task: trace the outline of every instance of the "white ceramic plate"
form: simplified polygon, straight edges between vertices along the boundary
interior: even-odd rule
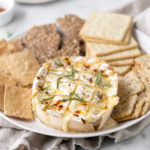
[[[0,116],[1,116],[8,121],[17,126],[30,131],[46,135],[58,137],[74,138],[78,138],[91,137],[103,135],[111,133],[124,129],[133,125],[147,117],[150,113],[150,110],[147,114],[137,119],[132,120],[124,122],[125,123],[121,123],[116,127],[111,129],[100,131],[91,132],[81,133],[69,133],[57,130],[49,127],[45,125],[38,120],[38,118],[34,118],[36,119],[32,121],[25,121],[4,116],[3,112],[0,112]],[[145,50],[146,52],[150,53],[150,38],[146,36],[146,35],[141,32],[137,30],[134,30],[134,34],[136,38],[140,45],[141,49]],[[12,40],[17,38],[24,34],[24,33],[21,34],[13,37],[9,40]]]
[[[47,2],[56,1],[54,0],[16,0],[16,2],[22,3],[35,4],[46,3]]]

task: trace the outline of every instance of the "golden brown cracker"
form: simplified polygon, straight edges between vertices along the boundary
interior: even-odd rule
[[[124,66],[113,66],[114,72],[118,73],[117,74],[122,76],[123,75],[124,75],[131,70],[131,65],[128,65]]]
[[[15,117],[23,119],[29,119],[29,120],[33,119],[32,108],[32,94],[31,89],[25,88],[14,86],[12,86],[6,85],[5,89],[4,100],[4,113],[6,116]]]
[[[0,110],[3,111],[4,111],[4,96],[5,84],[1,83],[0,84]]]
[[[109,55],[98,57],[106,61],[120,60],[125,59],[133,58],[137,57],[141,55],[141,51],[137,48],[133,49],[120,52],[114,53]]]
[[[86,42],[86,45],[89,50],[90,52],[91,50],[92,56],[101,56],[108,55],[113,53],[122,51],[131,49],[139,47],[138,46],[138,45],[136,41],[135,41],[133,37],[132,36],[131,40],[128,45],[111,44],[100,43]]]
[[[113,66],[120,66],[133,65],[134,63],[134,58],[129,58],[131,59],[126,59],[113,61],[110,61],[106,62]]]
[[[129,30],[130,30],[132,22],[132,17],[130,16],[118,14],[102,12],[93,11],[88,18],[86,22],[80,32],[80,35],[85,37],[92,38],[90,37],[97,39],[109,41],[120,42],[124,41],[125,38],[128,31]],[[110,25],[111,23],[111,27]]]

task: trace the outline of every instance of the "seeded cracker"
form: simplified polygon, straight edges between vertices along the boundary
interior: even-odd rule
[[[57,56],[79,56],[80,54],[80,49],[78,40],[74,39],[64,38],[62,40],[62,46],[60,50],[58,50],[58,52]]]
[[[114,71],[119,75],[123,75],[126,74],[129,70],[130,72],[131,66],[131,65],[126,65],[128,66],[113,66]]]
[[[91,50],[92,56],[99,56],[108,55],[116,52],[120,52],[126,50],[132,49],[138,47],[138,45],[136,41],[135,41],[133,37],[132,36],[130,43],[127,45],[122,45],[112,44],[98,43],[86,42],[86,45],[89,50],[90,52]]]
[[[18,87],[14,86],[7,86],[7,84],[5,88],[4,103],[4,114],[7,116],[15,117],[23,119],[29,119],[29,120],[33,119],[32,109],[32,105],[31,104],[32,98],[31,89]]]
[[[65,18],[59,18],[57,19],[57,23],[58,23],[60,28],[65,35],[66,36],[71,39],[78,38],[79,38],[79,33],[85,21],[77,16],[76,15],[68,14],[63,17]]]
[[[138,77],[137,76],[133,71],[131,71],[128,73],[124,76],[123,76],[119,82],[118,90],[118,94],[120,97],[124,97],[124,96],[128,97],[139,93],[143,91],[145,88],[145,87]]]
[[[6,52],[7,44],[7,43],[4,39],[0,41],[0,57],[3,53],[4,55],[5,50]]]
[[[108,55],[100,57],[102,59],[106,61],[110,61],[117,60],[126,59],[133,58],[137,57],[141,55],[141,51],[137,48],[133,49],[120,52],[115,53]]]
[[[30,29],[26,34],[26,35],[19,39],[18,44],[19,42],[20,48],[20,49],[25,50],[23,49],[28,49],[32,51],[35,55],[38,60],[38,61],[41,65],[42,63],[47,61],[51,58],[53,58],[57,56],[57,51],[60,45],[61,38],[57,31],[56,26],[55,24],[47,24],[49,25],[36,26]]]
[[[131,114],[135,104],[137,100],[138,95],[137,97],[137,95],[135,95],[128,97],[124,97],[120,98],[120,101],[118,105],[114,108],[112,116],[113,119],[117,120],[121,118],[123,118],[130,115]]]
[[[113,61],[107,62],[108,63],[113,66],[120,66],[133,65],[134,63],[134,59],[132,58],[128,59],[126,59]]]
[[[86,38],[91,38],[96,39],[113,42],[119,43],[123,42],[127,34],[128,30],[130,30],[132,22],[132,17],[130,16],[118,14],[102,12],[99,12],[93,11],[88,18],[88,19],[84,25],[80,32],[80,35]]]

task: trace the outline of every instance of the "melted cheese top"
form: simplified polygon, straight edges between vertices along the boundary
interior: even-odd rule
[[[118,85],[118,79],[117,74],[115,74],[111,66],[102,61],[97,58],[88,59],[83,57],[62,57],[50,61],[44,64],[38,73],[34,81],[33,88],[33,102],[34,100],[33,108],[36,113],[36,104],[43,111],[49,114],[62,118],[64,123],[63,126],[63,130],[67,131],[67,124],[69,120],[73,120],[78,121],[84,123],[89,122],[93,122],[101,117],[111,109],[118,103],[117,91]]]

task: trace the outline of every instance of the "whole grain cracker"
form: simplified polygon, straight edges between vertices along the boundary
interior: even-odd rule
[[[4,100],[4,114],[7,116],[15,117],[23,119],[29,119],[29,120],[33,119],[32,108],[32,94],[31,89],[25,88],[14,86],[10,86],[6,85],[5,89]]]
[[[36,26],[32,28],[22,37],[18,40],[19,46],[19,47],[21,50],[28,49],[32,51],[35,55],[39,63],[41,64],[47,61],[51,58],[53,58],[57,56],[57,51],[60,45],[61,39],[61,38],[58,32],[55,24],[48,24],[46,25]]]
[[[101,56],[108,55],[113,53],[122,51],[132,49],[138,47],[138,45],[136,41],[135,41],[133,37],[132,36],[131,40],[128,45],[124,45],[112,44],[98,43],[86,42],[86,45],[89,50],[90,52],[91,50],[92,56]]]
[[[73,39],[78,38],[79,38],[79,33],[82,27],[85,22],[85,21],[76,15],[70,14],[65,15],[63,18],[59,18],[57,19],[57,23],[58,23],[60,28],[67,38]]]
[[[5,84],[4,83],[0,83],[0,110],[3,111],[4,111],[4,96]]]
[[[141,55],[141,51],[137,48],[133,49],[124,51],[111,54],[110,55],[102,56],[100,58],[106,61],[110,61],[117,60],[126,59],[133,58],[137,57]]]
[[[120,119],[121,118],[127,117],[128,116],[132,113],[134,106],[136,103],[138,97],[137,95],[133,95],[129,97],[124,97],[120,98],[120,102],[119,103],[114,109],[112,114],[112,118],[116,120]]]
[[[80,32],[80,35],[85,37],[92,38],[90,37],[97,39],[109,41],[120,42],[124,41],[125,38],[128,31],[129,30],[130,30],[132,22],[132,17],[130,16],[118,14],[102,12],[93,11],[88,18],[86,22]],[[111,23],[111,27],[110,25]]]
[[[120,66],[133,65],[135,61],[134,62],[134,58],[129,58],[131,59],[126,59],[113,61],[110,61],[106,62],[113,66]]]
[[[131,70],[131,65],[128,65],[124,66],[113,66],[114,72],[118,73],[117,74],[122,76],[123,75],[124,75]]]

